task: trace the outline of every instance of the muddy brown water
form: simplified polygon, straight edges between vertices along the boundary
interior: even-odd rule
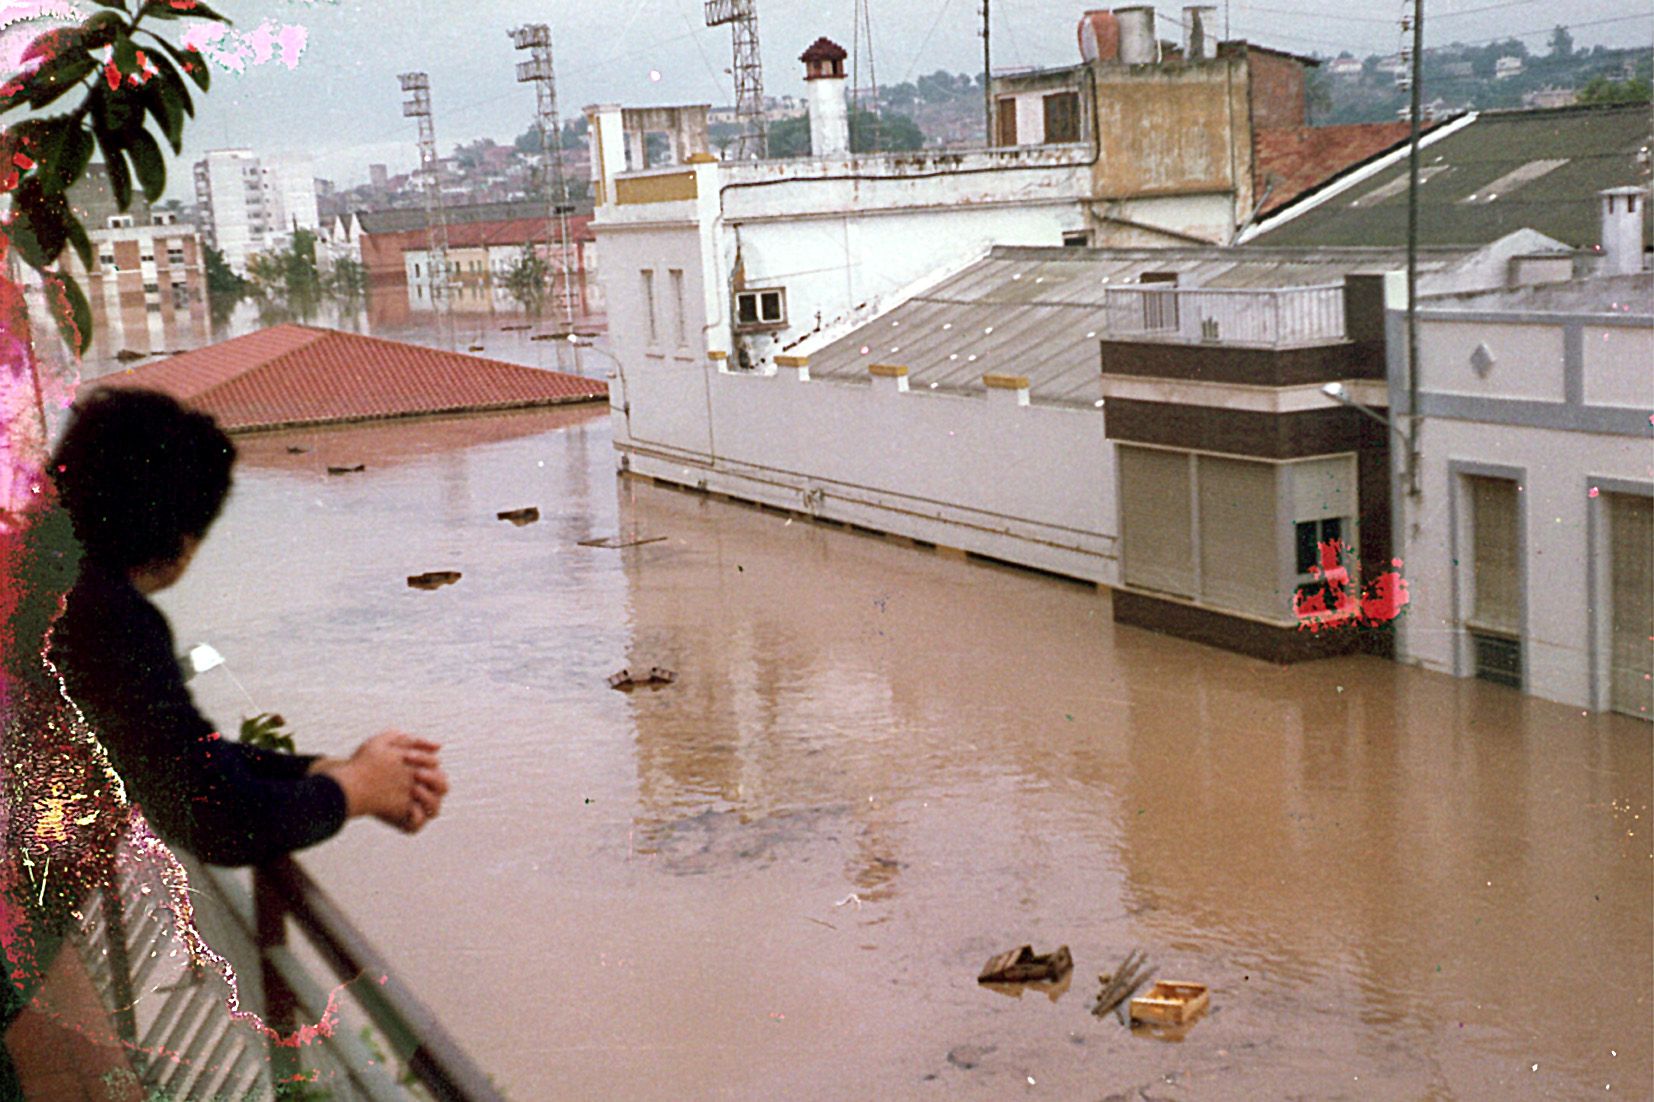
[[[484,1068],[516,1099],[1488,1098],[1649,1097],[1651,1086],[1651,727],[1362,657],[1280,668],[1111,622],[1107,593],[618,478],[602,409],[250,437],[232,502],[183,583],[162,597],[182,644],[211,640],[260,707],[282,711],[305,750],[338,752],[393,724],[441,739],[454,784],[444,815],[416,839],[360,822],[303,859]],[[1212,1010],[1180,1037],[1130,1032],[1087,1011],[1097,975],[1140,946],[1159,977],[1208,983]],[[1066,988],[989,990],[974,980],[988,957],[1019,944],[1070,945],[1077,968]],[[227,727],[248,707],[217,670],[196,681],[197,697]],[[619,693],[606,675],[658,665],[678,672],[674,685]],[[459,569],[462,580],[430,593],[407,588],[407,575]],[[615,535],[660,541],[619,550],[578,544]],[[531,505],[541,520],[518,528],[495,514]],[[364,473],[328,477],[325,465],[360,463]]]

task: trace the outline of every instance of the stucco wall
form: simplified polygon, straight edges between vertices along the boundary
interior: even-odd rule
[[[686,365],[682,370],[651,368],[646,386],[660,394],[674,387],[688,394],[705,384],[712,416],[714,452],[700,461],[643,449],[628,457],[633,471],[1113,585],[1117,582],[1115,500],[1112,445],[1105,441],[1101,411],[1020,405],[1013,390],[965,397],[902,391],[894,379],[874,379],[866,384],[801,379],[794,368],[767,374],[702,372]],[[634,416],[633,435],[643,434]]]
[[[1427,412],[1434,397],[1475,394],[1477,421],[1427,415],[1422,425],[1421,495],[1397,494],[1412,606],[1401,627],[1401,658],[1460,677],[1475,674],[1469,638],[1459,625],[1468,612],[1473,554],[1464,479],[1472,474],[1511,478],[1518,483],[1524,553],[1520,569],[1527,692],[1581,708],[1603,707],[1605,663],[1600,575],[1605,549],[1593,532],[1602,492],[1629,485],[1647,487],[1651,481],[1647,434],[1635,430],[1649,405],[1648,366],[1654,346],[1654,329],[1625,324],[1592,326],[1589,318],[1519,318],[1483,318],[1473,324],[1445,317],[1421,318],[1421,401]],[[1478,380],[1467,358],[1478,343],[1486,343],[1500,359],[1486,380]],[[1610,431],[1574,431],[1567,421],[1593,417],[1616,426]],[[1569,352],[1568,327],[1582,331],[1581,347]],[[1585,382],[1568,381],[1576,369]]]

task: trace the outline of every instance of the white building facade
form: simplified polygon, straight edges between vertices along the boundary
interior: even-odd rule
[[[280,156],[263,159],[249,149],[211,150],[194,167],[196,199],[202,220],[202,233],[208,244],[222,253],[230,269],[244,275],[249,256],[287,246],[294,228],[315,231],[320,227],[312,160],[303,156]]]
[[[1420,302],[1420,494],[1408,497],[1403,477],[1396,494],[1406,532],[1405,555],[1413,608],[1401,628],[1399,657],[1442,673],[1488,679],[1584,709],[1650,718],[1654,711],[1654,603],[1650,594],[1654,562],[1654,446],[1650,442],[1650,414],[1654,407],[1654,285],[1647,278],[1619,277],[1509,294]],[[1392,386],[1400,413],[1408,407],[1397,364]]]

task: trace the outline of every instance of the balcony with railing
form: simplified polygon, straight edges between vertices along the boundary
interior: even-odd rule
[[[504,1102],[501,1093],[321,887],[290,857],[246,873],[203,866],[184,855],[194,922],[209,948],[235,968],[240,1008],[256,1014],[271,1032],[230,1014],[227,987],[218,971],[191,960],[178,938],[168,891],[155,882],[155,872],[126,852],[76,912],[71,938],[120,1042],[141,1097],[176,1101],[257,1098],[324,1100]]]
[[[1151,341],[1178,344],[1213,344],[1269,348],[1289,348],[1346,341],[1344,284],[1272,288],[1181,288],[1174,285],[1141,284],[1106,289],[1105,302],[1109,339],[1120,341]]]

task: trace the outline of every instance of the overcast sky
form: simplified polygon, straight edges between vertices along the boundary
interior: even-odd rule
[[[369,161],[405,171],[416,163],[414,123],[402,117],[397,73],[421,68],[431,76],[437,137],[445,153],[458,142],[485,135],[505,142],[532,122],[533,92],[515,84],[509,28],[527,22],[548,22],[554,37],[563,118],[595,103],[731,103],[729,30],[703,26],[702,0],[216,0],[215,6],[246,33],[266,20],[303,26],[309,34],[305,51],[293,70],[276,58],[238,73],[219,71],[188,135],[185,165],[209,148],[248,146],[262,152],[311,152],[319,174],[346,185],[365,181]],[[1577,44],[1651,47],[1654,23],[1649,0],[1426,0],[1427,45],[1521,35],[1531,50],[1543,53],[1552,25],[1570,24]],[[1395,52],[1403,0],[1231,0],[1229,34],[1298,53]],[[882,86],[940,69],[975,72],[981,65],[979,0],[869,0],[876,77]],[[800,93],[802,68],[795,58],[819,34],[851,46],[853,0],[758,0],[766,89],[770,94]],[[1076,25],[1084,0],[993,0],[994,67],[1068,64],[1077,60]],[[1178,5],[1159,5],[1162,37],[1175,38]],[[171,173],[169,195],[185,196],[190,176],[180,165]]]

